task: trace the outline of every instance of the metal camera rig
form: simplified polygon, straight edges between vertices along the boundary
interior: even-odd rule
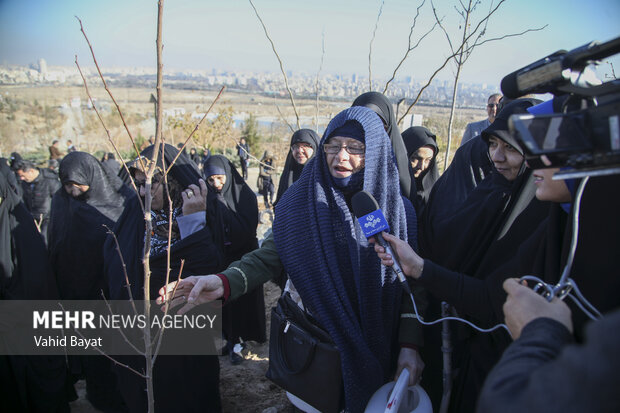
[[[532,169],[555,167],[563,168],[556,178],[561,179],[613,174],[620,173],[620,79],[603,82],[597,79],[590,67],[604,58],[620,53],[620,37],[604,43],[592,42],[568,52],[563,50],[554,53],[504,77],[501,84],[502,91],[507,98],[515,98],[531,93],[552,93],[555,99],[540,106],[546,110],[542,113],[532,109],[532,114],[514,115],[509,119],[509,128],[521,145],[529,165]]]

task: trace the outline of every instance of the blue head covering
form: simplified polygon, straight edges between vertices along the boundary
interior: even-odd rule
[[[381,266],[378,258],[364,236],[357,220],[347,205],[347,197],[334,183],[327,164],[325,154],[310,159],[298,180],[287,191],[276,206],[273,230],[277,250],[284,267],[306,306],[328,332],[340,350],[347,410],[362,411],[372,394],[388,379],[391,347],[394,341],[399,313],[401,290],[391,269]],[[372,110],[362,107],[352,107],[338,114],[329,124],[319,145],[319,151],[333,131],[351,120],[358,121],[364,131],[366,149],[362,188],[373,195],[387,218],[392,233],[402,239],[408,239],[407,224],[415,231],[415,214],[408,201],[407,212],[412,217],[406,216],[405,202],[401,196],[398,171],[389,138],[380,119]]]

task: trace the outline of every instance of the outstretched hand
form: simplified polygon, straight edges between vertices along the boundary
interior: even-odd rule
[[[409,277],[416,279],[420,277],[423,271],[424,261],[411,247],[407,242],[385,232],[382,232],[382,236],[390,245],[396,255],[404,274]],[[375,243],[374,249],[380,259],[382,264],[386,266],[394,266],[394,259],[377,241],[375,237],[370,237],[369,242]]]
[[[176,314],[183,314],[191,310],[198,305],[213,301],[222,297],[224,293],[224,287],[221,278],[215,275],[205,275],[201,276],[191,276],[181,280],[170,283],[160,289],[157,303],[163,305],[168,301],[171,309],[183,304]]]

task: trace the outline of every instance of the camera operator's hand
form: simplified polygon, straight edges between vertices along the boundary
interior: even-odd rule
[[[508,294],[507,299],[503,306],[505,321],[512,335],[513,339],[517,339],[521,334],[522,329],[530,322],[541,317],[553,319],[564,325],[572,334],[573,328],[570,308],[562,301],[555,297],[550,303],[543,297],[525,285],[519,283],[519,279],[506,279],[503,284],[503,288]]]

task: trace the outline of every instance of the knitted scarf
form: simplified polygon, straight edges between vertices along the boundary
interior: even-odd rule
[[[364,128],[366,149],[363,188],[374,196],[388,220],[392,233],[403,239],[407,239],[407,220],[405,202],[412,217],[411,226],[415,229],[415,215],[410,203],[400,196],[398,172],[390,142],[379,117],[371,110],[361,107],[353,107],[341,112],[329,124],[319,146],[319,155],[312,158],[305,167],[300,178],[288,190],[277,205],[273,230],[276,246],[283,265],[306,306],[328,332],[340,350],[347,411],[362,412],[374,392],[388,379],[391,348],[395,335],[402,292],[391,270],[381,266],[372,246],[368,243],[341,190],[334,186],[322,147],[331,132],[349,120],[356,120]]]

